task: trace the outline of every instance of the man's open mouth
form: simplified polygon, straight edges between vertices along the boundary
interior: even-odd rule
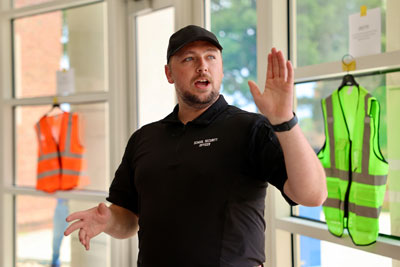
[[[195,82],[195,85],[205,86],[209,86],[208,85],[210,82],[207,80],[205,79],[203,80],[199,80]]]

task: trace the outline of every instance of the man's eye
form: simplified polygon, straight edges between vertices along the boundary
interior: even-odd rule
[[[189,61],[193,60],[193,57],[188,57],[184,58],[185,63],[186,62],[190,62]]]
[[[210,59],[214,59],[217,58],[213,55],[209,55],[208,58]]]

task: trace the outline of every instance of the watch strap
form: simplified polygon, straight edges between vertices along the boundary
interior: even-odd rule
[[[282,123],[277,125],[271,125],[273,130],[276,132],[279,132],[288,131],[296,125],[298,121],[298,119],[295,113],[293,111],[293,118],[288,121]]]

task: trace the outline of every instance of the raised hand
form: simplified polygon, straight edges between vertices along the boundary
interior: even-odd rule
[[[292,64],[288,61],[285,60],[282,52],[272,48],[270,53],[268,55],[267,77],[263,94],[253,80],[248,82],[250,90],[253,96],[255,103],[262,114],[268,118],[272,124],[278,124],[290,120],[293,116],[293,87],[294,77]]]
[[[108,223],[111,217],[111,211],[104,203],[100,203],[98,206],[87,210],[73,213],[66,218],[66,221],[69,222],[75,221],[65,230],[64,235],[66,236],[79,229],[79,239],[83,246],[88,250],[90,249],[90,241],[92,238],[105,231]]]

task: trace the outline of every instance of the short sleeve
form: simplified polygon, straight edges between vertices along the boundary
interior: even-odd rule
[[[137,131],[130,139],[126,147],[124,155],[120,164],[117,170],[116,170],[114,178],[111,185],[109,189],[109,195],[107,198],[108,201],[114,204],[125,208],[130,210],[136,214],[139,214],[138,203],[138,194],[134,182],[134,171],[132,163],[133,155],[135,148],[135,140],[138,136]]]
[[[271,127],[270,123],[267,119],[263,118],[256,122],[251,132],[250,139],[249,151],[248,151],[251,164],[257,178],[267,182],[277,188],[285,199],[290,205],[297,205],[283,192],[284,185],[287,179],[287,175],[285,162],[283,152],[278,139]]]

